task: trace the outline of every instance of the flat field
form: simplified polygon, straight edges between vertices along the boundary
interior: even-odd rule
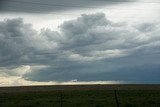
[[[160,107],[160,85],[57,85],[55,86],[37,86],[15,87],[1,87],[0,90],[0,107],[118,107],[117,104],[121,107]]]

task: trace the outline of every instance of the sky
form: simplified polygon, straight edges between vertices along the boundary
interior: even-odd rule
[[[73,84],[159,84],[160,82],[160,24],[160,2],[157,0],[45,0],[47,1],[39,0],[2,0],[0,3],[0,86],[14,86],[37,85]]]

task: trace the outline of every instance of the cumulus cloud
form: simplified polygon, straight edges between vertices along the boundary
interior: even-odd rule
[[[18,76],[27,81],[37,81],[41,82],[56,81],[63,82],[75,80],[80,81],[108,81],[113,80],[120,81],[149,83],[154,77],[154,84],[159,82],[157,75],[160,75],[158,71],[160,63],[158,59],[160,56],[160,34],[160,23],[144,23],[136,25],[130,25],[126,23],[116,23],[111,21],[107,19],[103,13],[97,13],[95,14],[84,14],[76,19],[64,22],[63,24],[59,26],[59,31],[53,31],[50,29],[41,29],[41,31],[37,31],[32,28],[31,24],[25,24],[21,18],[15,19],[7,19],[0,22],[0,67],[0,71],[1,77],[6,76]],[[133,75],[135,75],[135,80],[133,76]],[[142,77],[147,77],[143,79]]]
[[[9,66],[15,64],[20,64],[28,62],[33,58],[36,52],[41,51],[49,50],[57,47],[55,42],[48,42],[46,38],[45,40],[45,36],[38,35],[38,32],[33,29],[32,30],[31,24],[24,24],[22,19],[20,18],[11,20],[7,19],[0,22],[0,49],[1,47],[0,54],[0,66]],[[39,56],[35,56],[35,58],[37,57]]]

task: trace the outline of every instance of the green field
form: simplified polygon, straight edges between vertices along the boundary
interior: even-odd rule
[[[69,90],[55,90],[45,91],[47,90],[42,91],[34,90],[35,91],[25,92],[1,92],[0,95],[0,107],[36,107],[34,106],[41,107],[117,107],[116,105],[115,94],[114,90],[100,89],[96,89],[90,90],[86,89],[80,90],[71,90],[67,89]],[[117,90],[117,94],[119,105],[121,107],[160,107],[160,91],[158,90]]]

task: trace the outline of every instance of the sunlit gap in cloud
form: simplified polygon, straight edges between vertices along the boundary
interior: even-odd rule
[[[128,22],[137,23],[149,21],[152,22],[158,19],[159,19],[160,15],[158,14],[160,10],[160,3],[154,3],[142,2],[139,1],[135,2],[131,2],[120,4],[107,6],[100,9],[99,10],[97,9],[99,12],[103,12],[105,13],[107,18],[113,21],[122,22],[126,21]]]

